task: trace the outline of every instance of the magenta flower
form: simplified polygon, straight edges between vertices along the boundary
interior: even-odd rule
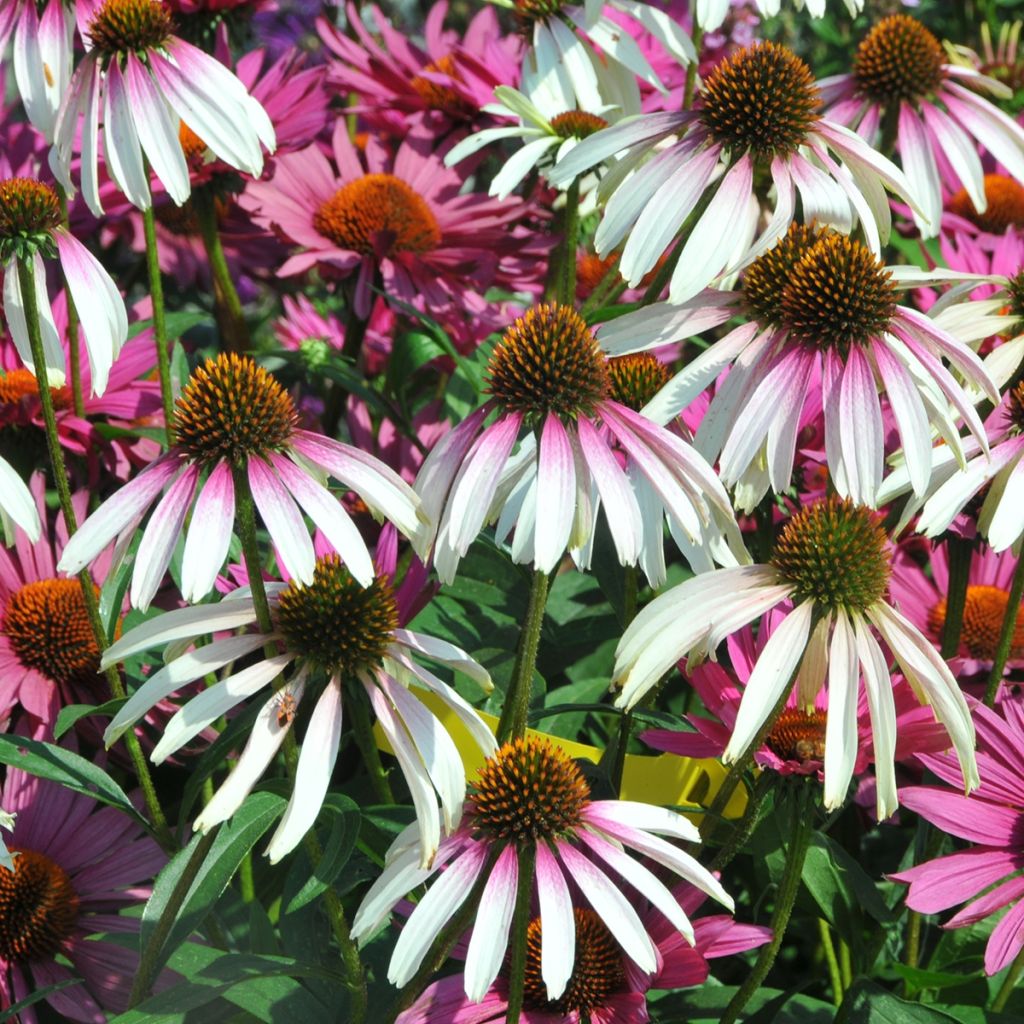
[[[471,1002],[480,1002],[494,983],[504,962],[517,886],[521,848],[530,846],[535,854],[534,891],[541,911],[540,976],[549,999],[561,998],[573,974],[578,936],[569,885],[577,889],[637,969],[649,974],[658,970],[658,951],[648,926],[621,891],[623,881],[649,901],[691,946],[695,940],[694,930],[678,897],[629,850],[650,859],[732,909],[733,903],[716,878],[693,858],[660,836],[694,842],[700,838],[696,828],[680,814],[651,805],[623,800],[590,800],[590,788],[576,763],[547,740],[530,736],[506,744],[482,766],[458,829],[442,842],[432,863],[424,867],[419,855],[417,828],[408,829],[395,840],[387,855],[385,869],[366,895],[354,919],[352,933],[361,943],[375,935],[401,897],[437,875],[433,884],[408,917],[393,952],[387,978],[400,987],[414,975],[435,938],[461,906],[483,873],[487,875],[466,955],[464,989]]]
[[[433,562],[443,583],[453,580],[459,563],[486,522],[496,518],[499,541],[513,532],[512,559],[550,573],[569,549],[580,564],[587,566],[599,507],[603,506],[621,564],[642,564],[656,576],[663,570],[661,518],[664,513],[685,543],[695,548],[726,548],[721,538],[739,537],[728,496],[708,464],[681,437],[640,415],[616,395],[613,378],[586,322],[570,307],[546,304],[533,308],[506,330],[489,363],[491,399],[442,439],[424,462],[415,484],[436,537]],[[644,520],[645,509],[657,524],[656,535]]]
[[[194,372],[176,405],[176,444],[92,513],[65,548],[58,568],[70,575],[91,562],[115,537],[130,538],[166,486],[168,491],[158,502],[137,550],[130,593],[133,605],[145,610],[157,591],[195,499],[183,554],[182,590],[186,600],[197,601],[209,593],[226,558],[235,518],[236,487],[234,474],[245,474],[257,508],[288,576],[312,583],[315,561],[313,545],[299,509],[305,511],[343,557],[354,577],[367,587],[375,577],[372,560],[360,535],[340,502],[317,478],[321,475],[334,476],[421,546],[426,540],[419,500],[408,484],[381,462],[353,447],[299,428],[293,401],[278,382],[249,358],[222,354]]]
[[[160,0],[84,0],[92,13],[84,34],[88,41],[87,53],[76,69],[58,114],[51,166],[67,192],[74,192],[71,176],[72,152],[82,118],[80,183],[85,201],[96,217],[102,214],[99,190],[99,119],[103,109],[103,147],[107,172],[133,204],[143,210],[152,204],[147,162],[177,204],[185,203],[191,191],[188,169],[179,134],[183,123],[224,162],[257,177],[263,168],[263,147],[273,152],[276,134],[266,112],[234,74],[214,58],[174,35],[171,9]]]
[[[712,915],[693,920],[694,941],[692,947],[656,908],[651,907],[641,917],[657,949],[657,971],[647,974],[635,967],[595,911],[575,907],[576,945],[572,974],[561,997],[550,999],[542,975],[541,950],[544,943],[539,916],[528,927],[524,1009],[521,1019],[526,1024],[580,1024],[585,1019],[594,1024],[645,1024],[649,1019],[646,1008],[646,992],[650,989],[680,989],[702,984],[709,975],[709,960],[735,954],[758,947],[771,939],[770,928],[735,923],[728,915]],[[502,974],[479,1003],[466,998],[463,977],[451,976],[429,985],[414,1005],[398,1017],[397,1024],[504,1024],[508,1008],[508,986]],[[674,892],[686,914],[691,915],[704,900],[704,893],[684,885]]]
[[[257,223],[273,229],[301,249],[278,270],[283,275],[303,273],[315,266],[328,276],[339,278],[355,277],[355,304],[360,317],[369,315],[375,278],[379,272],[385,294],[424,311],[439,313],[462,310],[469,299],[467,291],[482,292],[492,285],[514,285],[521,277],[516,259],[518,242],[507,228],[529,209],[518,199],[499,201],[471,192],[463,192],[464,179],[457,171],[443,167],[442,154],[431,152],[433,137],[423,129],[413,128],[392,156],[377,138],[369,137],[363,155],[354,147],[342,118],[333,133],[333,164],[317,145],[276,159],[273,180],[251,183],[241,200]]]
[[[968,798],[962,795],[962,778],[955,759],[947,754],[921,754],[918,759],[946,785],[901,788],[900,802],[943,831],[971,844],[968,848],[889,876],[911,886],[906,896],[908,906],[921,913],[932,914],[965,904],[943,927],[958,928],[979,922],[1003,909],[1010,908],[994,928],[987,942],[984,962],[986,974],[993,975],[1008,965],[1024,946],[1024,877],[1024,780],[1024,711],[1018,701],[1003,701],[996,712],[972,700],[978,745],[977,758],[981,784]]]
[[[899,13],[878,21],[859,45],[852,70],[819,83],[830,119],[855,128],[859,135],[873,144],[883,124],[896,118],[895,138],[903,167],[919,204],[914,220],[926,237],[938,234],[942,215],[941,179],[956,180],[966,189],[977,211],[986,210],[983,166],[977,151],[978,143],[1001,162],[1016,179],[1024,179],[1024,128],[978,93],[983,90],[1004,98],[1012,93],[1007,87],[966,65],[949,63],[941,43],[920,21]]]
[[[137,950],[96,938],[100,932],[137,933],[140,919],[119,914],[122,909],[141,906],[150,894],[148,882],[167,860],[155,842],[144,834],[138,822],[112,807],[99,807],[89,798],[9,766],[0,797],[0,806],[17,816],[11,847],[15,870],[0,866],[0,918],[5,922],[0,937],[0,1008],[4,1009],[45,987],[78,976],[84,984],[52,992],[45,999],[61,1019],[89,1024],[102,1024],[110,1013],[127,1010],[131,983],[139,961]],[[20,1011],[22,1024],[38,1024],[36,1007]]]

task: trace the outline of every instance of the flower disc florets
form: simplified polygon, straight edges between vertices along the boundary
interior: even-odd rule
[[[470,102],[453,88],[417,74],[410,82],[412,87],[428,107],[458,116],[467,116],[477,112]],[[423,71],[442,74],[456,81],[462,81],[455,58],[450,54],[445,54],[425,66]]]
[[[557,1000],[549,1000],[542,975],[541,954],[541,919],[536,917],[528,926],[526,960],[524,980],[524,1004],[527,1009],[562,1014],[586,1014],[603,1006],[608,998],[623,987],[626,979],[622,950],[599,916],[591,910],[574,908],[575,930],[575,957],[572,974],[562,995]]]
[[[65,871],[46,855],[14,847],[14,871],[0,866],[0,960],[20,962],[50,959],[59,951],[62,943],[70,935],[78,916],[79,900]]]
[[[197,461],[211,464],[224,458],[241,467],[252,456],[280,450],[287,445],[297,422],[297,416],[291,397],[274,377],[248,357],[222,353],[195,370],[176,404],[175,428],[178,445]]]
[[[539,20],[545,20],[557,14],[564,5],[565,0],[513,0],[515,11],[524,21],[531,22]]]
[[[99,671],[100,654],[88,617],[80,581],[74,578],[37,580],[26,584],[10,595],[3,613],[2,628],[14,653],[22,663],[57,683],[85,682],[94,679]]]
[[[802,509],[784,525],[770,561],[784,580],[794,586],[792,598],[795,603],[813,599],[831,610],[862,611],[886,596],[890,574],[887,536],[870,509],[833,496]]]
[[[32,178],[19,177],[0,181],[0,260],[6,261],[12,258],[25,259],[38,252],[43,256],[52,256],[54,252],[52,232],[62,222],[60,204],[54,189]]]
[[[488,390],[506,411],[523,413],[530,421],[538,421],[551,412],[568,419],[591,414],[596,403],[607,396],[608,382],[605,358],[585,321],[570,307],[552,303],[538,306],[530,310],[507,329],[490,360]]]
[[[821,100],[811,72],[805,63],[786,47],[764,42],[743,49],[720,63],[708,78],[701,93],[702,119],[715,141],[729,149],[750,150],[756,157],[764,159],[791,154],[802,144],[817,119]]]
[[[983,231],[995,234],[1003,234],[1008,227],[1024,228],[1024,186],[1008,176],[1000,174],[987,174],[984,178],[984,190],[988,206],[982,214],[978,212],[966,189],[961,189],[948,200],[946,207],[949,212],[968,220]]]
[[[668,381],[671,375],[667,367],[654,356],[648,353],[638,353],[609,359],[607,365],[609,381],[609,397],[638,413],[661,389]]]
[[[106,0],[94,16],[86,32],[96,50],[106,58],[130,53],[143,54],[147,51],[162,47],[173,33],[174,25],[170,10],[161,0]]]
[[[321,205],[313,217],[313,225],[317,231],[340,247],[368,256],[389,257],[403,252],[422,253],[436,249],[441,243],[441,230],[435,217],[425,199],[403,180],[387,173],[373,173],[346,183]]]
[[[39,399],[38,381],[30,370],[23,368],[15,368],[0,374],[0,406],[15,405],[27,399]],[[70,387],[63,385],[59,387],[50,387],[50,394],[55,410],[59,411],[69,408],[74,404]]]
[[[925,26],[915,19],[898,13],[886,18],[876,24],[860,44],[854,58],[853,73],[861,93],[875,101],[883,103],[897,103],[901,101],[917,101],[935,90],[942,81],[942,69],[945,59],[941,44]]]
[[[581,812],[589,802],[590,790],[582,772],[573,760],[547,740],[527,737],[508,742],[482,766],[468,801],[473,811],[472,828],[492,839],[509,839],[514,841],[551,839],[573,833],[581,823]]]
[[[572,110],[557,115],[550,120],[551,127],[555,134],[564,139],[583,139],[609,126],[608,122],[602,117],[584,111]]]
[[[787,708],[780,714],[765,741],[766,745],[782,760],[805,763],[811,761],[824,761],[827,712],[820,710],[806,711],[796,708]]]
[[[1002,628],[1008,605],[1009,595],[1005,589],[989,585],[972,584],[967,587],[962,623],[961,640],[972,658],[991,661],[995,659]],[[943,598],[929,611],[928,620],[933,636],[940,637],[944,628],[948,602]],[[1024,617],[1019,609],[1011,641],[1010,659],[1024,658]]]
[[[822,236],[822,231],[815,225],[805,225],[794,222],[783,237],[769,250],[751,263],[744,273],[742,288],[745,302],[751,316],[764,326],[778,326],[781,321],[781,299],[793,268],[810,250]]]
[[[293,580],[278,598],[275,621],[289,648],[329,675],[348,679],[377,666],[392,640],[399,621],[397,607],[391,588],[380,576],[368,587],[361,586],[351,575],[337,555],[329,554],[317,560],[312,583],[305,585]]]
[[[886,330],[896,310],[896,288],[882,262],[865,246],[843,235],[831,233],[818,240],[792,267],[778,303],[779,320],[797,339],[823,350],[837,347],[843,353],[851,344],[864,344],[872,337]]]

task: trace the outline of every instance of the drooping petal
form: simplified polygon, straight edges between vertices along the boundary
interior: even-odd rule
[[[499,856],[488,878],[481,896],[475,923],[467,950],[464,972],[465,993],[471,1001],[479,1002],[493,983],[504,961],[515,902],[518,880],[518,857],[516,844],[508,844]]]
[[[840,608],[835,614],[829,658],[828,681],[829,704],[826,725],[824,768],[824,801],[827,809],[834,810],[844,803],[853,774],[857,751],[857,713],[859,672],[854,632],[844,610]]]

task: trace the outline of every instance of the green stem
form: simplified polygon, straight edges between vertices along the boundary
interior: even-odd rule
[[[253,903],[255,896],[253,870],[252,851],[250,850],[246,854],[241,863],[239,869],[239,879],[242,902],[248,904]]]
[[[948,565],[948,581],[945,617],[941,641],[941,654],[944,659],[952,659],[959,650],[973,549],[973,541],[962,537],[951,535],[947,541]]]
[[[1024,971],[1024,947],[1015,958],[1010,967],[1008,973],[993,1002],[991,1009],[995,1012],[999,1012],[1004,1009],[1021,975]]]
[[[575,303],[577,260],[576,251],[579,230],[579,222],[580,178],[576,177],[570,185],[566,195],[563,248],[565,256],[562,263],[558,299],[562,305],[573,307]]]
[[[832,939],[830,925],[823,919],[819,917],[818,922],[819,934],[824,957],[827,965],[832,989],[832,999],[835,1006],[840,1006],[842,1002],[844,989],[834,945]]]
[[[742,818],[735,824],[727,841],[716,853],[707,866],[710,871],[720,871],[734,858],[743,847],[756,826],[758,821],[761,807],[776,778],[774,772],[764,771],[759,775],[749,796]]]
[[[236,504],[236,521],[258,624],[263,633],[268,634],[274,630],[262,572],[262,565],[256,529],[255,507],[245,467],[233,466],[232,471]]]
[[[547,597],[549,582],[547,574],[535,569],[527,608],[526,617],[520,637],[516,661],[497,730],[498,741],[502,743],[525,734],[535,666]]]
[[[373,735],[367,700],[362,692],[356,692],[350,702],[354,735],[365,765],[369,773],[372,786],[377,798],[381,803],[392,805],[396,802]]]
[[[76,416],[80,418],[85,416],[83,387],[81,374],[79,316],[67,282],[66,275],[64,275],[68,322],[67,331],[69,346],[69,358],[73,406]],[[67,226],[69,221],[67,195],[62,186],[56,185],[60,205],[62,222]]]
[[[992,668],[989,677],[984,702],[989,708],[994,705],[1012,647],[1018,619],[1024,594],[1024,550],[1018,559],[1012,580],[998,644]]]
[[[506,1015],[506,1024],[519,1024],[524,998],[528,927],[530,922],[532,889],[535,870],[536,848],[531,842],[518,847],[518,874],[516,896],[511,929],[508,976],[509,992]]]
[[[133,982],[128,1004],[129,1008],[135,1007],[148,995],[159,970],[160,955],[186,897],[215,841],[218,830],[216,826],[200,837],[171,892],[147,944],[141,955],[138,969]]]
[[[60,505],[69,537],[77,531],[78,525],[70,488],[69,478],[60,444],[52,396],[49,386],[36,296],[34,266],[31,260],[18,260],[18,278],[24,303],[26,324],[45,427],[47,446]],[[167,850],[176,848],[172,836],[159,802],[144,754],[134,731],[130,730],[123,735],[144,796],[145,805],[158,840]],[[95,585],[88,569],[84,569],[78,574],[87,615],[99,651],[103,652],[109,645],[99,608]],[[115,665],[104,672],[113,698],[123,698],[127,694]]]
[[[726,1008],[720,1020],[720,1024],[735,1024],[748,1001],[760,987],[770,971],[785,935],[800,886],[803,868],[813,831],[810,812],[804,799],[794,800],[791,828],[791,835],[785,866],[776,896],[775,907],[770,924],[773,934],[771,941],[761,948],[755,964]]]
[[[154,211],[152,204],[142,212],[146,251],[146,260],[153,311],[154,336],[157,349],[157,364],[166,428],[167,446],[174,444],[174,398],[170,370],[170,358],[166,324],[162,278],[159,263]]]
[[[853,979],[851,952],[849,944],[840,938],[839,954],[841,975],[845,987],[848,988],[852,985]]]
[[[209,263],[214,285],[215,303],[227,350],[236,352],[245,351],[250,347],[250,338],[241,302],[226,259],[218,226],[215,199],[209,188],[200,187],[193,192],[192,201],[197,218],[204,247]]]
[[[634,722],[633,711],[627,711],[621,716],[618,735],[614,751],[614,760],[611,773],[611,783],[616,792],[621,794],[621,790],[626,756]],[[638,573],[635,566],[625,566],[624,571],[624,606],[622,628],[626,629],[636,616],[638,596]]]
[[[905,957],[906,965],[911,968],[918,968],[920,957],[923,919],[921,913],[909,908],[907,919],[907,933]],[[904,988],[909,989],[909,981]]]

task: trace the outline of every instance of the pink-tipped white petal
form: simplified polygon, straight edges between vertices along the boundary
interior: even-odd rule
[[[855,643],[863,677],[871,721],[874,766],[876,782],[876,811],[878,820],[882,821],[892,815],[898,807],[898,800],[894,761],[895,757],[897,723],[890,676],[884,655],[861,617],[857,615],[854,620]]]
[[[471,1002],[480,1002],[495,980],[504,960],[515,903],[518,880],[517,845],[509,843],[498,857],[484,887],[467,951],[464,972],[465,993]]]
[[[824,801],[827,809],[834,810],[844,803],[853,774],[857,751],[857,713],[859,681],[858,661],[854,633],[846,613],[841,609],[835,613],[828,669],[829,702],[827,715],[824,766]]]
[[[194,507],[186,539],[181,570],[181,587],[183,599],[196,603],[209,593],[227,556],[235,517],[235,496],[231,466],[226,462],[220,462],[213,469],[200,491]]]
[[[575,503],[575,473],[573,452],[566,430],[557,416],[549,412],[542,429],[539,448],[537,482],[538,492],[543,502],[543,512],[538,515],[535,538],[535,569],[547,573],[552,572],[566,551],[572,526]]]
[[[66,380],[65,355],[54,321],[46,289],[46,274],[42,258],[37,254],[33,254],[34,280],[40,330],[42,335],[47,381],[52,388],[62,386]],[[12,258],[4,267],[3,310],[13,340],[18,353],[26,367],[35,373],[34,363],[29,340],[26,316],[16,260]]]
[[[561,997],[572,974],[575,961],[575,922],[572,899],[561,868],[546,844],[538,843],[536,851],[535,873],[541,923],[541,973],[550,1001]]]
[[[247,470],[253,498],[284,568],[290,576],[307,585],[312,582],[315,564],[315,553],[307,528],[293,498],[270,467],[262,458],[255,456],[249,459]]]

